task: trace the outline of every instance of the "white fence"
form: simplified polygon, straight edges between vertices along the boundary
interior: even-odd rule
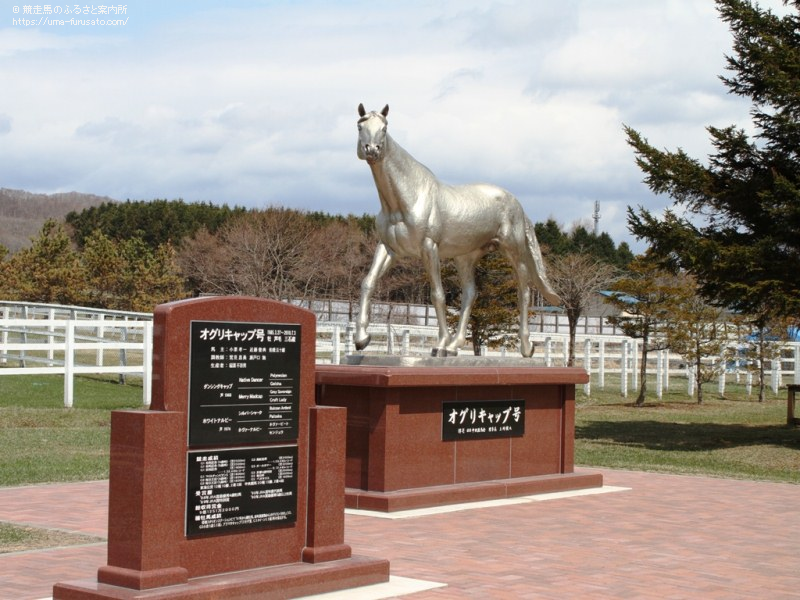
[[[37,374],[64,374],[64,406],[71,407],[74,401],[74,379],[76,375],[96,373],[142,376],[143,404],[150,405],[152,350],[152,315],[64,306],[0,302],[0,375]],[[577,336],[576,364],[585,368],[592,375],[582,391],[589,396],[594,385],[603,390],[608,383],[618,385],[621,396],[626,397],[629,391],[638,389],[641,358],[641,341],[621,336],[582,333]],[[367,353],[403,355],[428,355],[438,336],[437,327],[392,323],[378,323],[371,326],[372,341]],[[355,353],[352,323],[319,320],[317,324],[316,356],[318,363],[339,363],[345,355]],[[694,383],[681,356],[664,351],[648,353],[647,374],[655,380],[649,387],[658,398],[680,379],[691,396]],[[532,332],[536,350],[531,362],[532,366],[559,366],[567,363],[568,337],[563,332]],[[777,394],[785,375],[791,373],[794,383],[800,383],[800,375],[795,367],[800,364],[800,343],[790,343],[785,347],[781,360],[773,361],[769,368],[772,391]],[[726,384],[732,382],[753,385],[752,374],[737,364],[728,363],[720,372],[718,392],[723,395]],[[483,351],[487,356],[503,356],[505,351]]]
[[[371,322],[376,324],[385,323],[415,327],[436,327],[437,320],[433,306],[425,305],[373,302]],[[358,312],[358,303],[332,300],[314,300],[301,302],[297,304],[317,314],[319,322],[338,324],[344,326],[354,321]],[[529,327],[533,333],[568,333],[568,322],[566,314],[558,309],[536,307],[533,311]],[[584,335],[622,335],[621,330],[608,322],[608,316],[583,316],[579,318],[578,332]]]
[[[53,305],[20,304],[1,302],[2,317],[0,324],[0,375],[64,374],[64,403],[67,408],[73,406],[74,388],[74,376],[82,374],[136,374],[143,378],[143,403],[149,406],[151,386],[152,342],[152,315]]]

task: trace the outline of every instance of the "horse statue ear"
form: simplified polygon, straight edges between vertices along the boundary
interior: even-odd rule
[[[389,116],[388,115],[389,110],[389,106],[387,103],[381,112],[381,114],[385,117]]]
[[[366,115],[366,111],[363,105],[363,103],[360,103],[358,107],[358,113],[360,117],[364,117]]]

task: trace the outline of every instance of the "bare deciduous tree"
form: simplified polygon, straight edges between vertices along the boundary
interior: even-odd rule
[[[187,279],[189,286],[197,294],[204,293],[220,295],[229,294],[229,283],[223,260],[223,244],[219,237],[210,233],[203,227],[190,239],[184,240],[177,258],[182,272]]]
[[[299,282],[304,284],[303,294],[307,297],[314,297],[320,299],[357,299],[361,282],[370,264],[371,260],[372,239],[353,221],[346,222],[334,221],[314,230],[309,237],[304,259],[298,266],[296,277]]]
[[[363,258],[363,235],[356,225],[334,222],[321,226],[314,225],[303,213],[290,209],[270,208],[263,211],[253,211],[232,220],[213,236],[202,230],[190,240],[185,241],[181,253],[181,264],[186,275],[200,293],[245,295],[283,300],[305,300],[311,298],[324,298],[342,292],[349,296],[353,294],[353,280],[360,277],[365,263],[369,265],[369,258]]]
[[[574,366],[575,358],[575,339],[578,320],[585,312],[588,306],[595,300],[598,292],[608,286],[615,279],[616,268],[587,254],[568,254],[559,256],[550,256],[547,274],[553,288],[560,297],[568,319],[569,339],[568,361],[566,366]]]

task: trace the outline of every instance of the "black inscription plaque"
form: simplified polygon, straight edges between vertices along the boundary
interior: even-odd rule
[[[520,437],[524,435],[525,402],[521,398],[512,400],[488,401],[443,402],[442,440],[457,440],[500,437]]]
[[[245,444],[296,440],[298,436],[301,326],[296,324],[265,324],[246,322],[218,322],[192,321],[190,336],[190,365],[188,446]]]
[[[261,529],[295,522],[297,517],[297,470],[298,446],[271,446],[267,447],[192,451],[188,453],[186,535],[225,533],[247,529]]]

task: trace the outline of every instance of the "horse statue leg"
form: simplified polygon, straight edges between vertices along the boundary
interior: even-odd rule
[[[454,258],[461,284],[461,308],[457,330],[446,349],[448,354],[457,355],[459,349],[466,342],[466,333],[471,313],[477,294],[475,279],[475,266],[485,253],[483,249]]]
[[[504,248],[504,254],[512,266],[517,282],[517,288],[519,319],[519,326],[518,330],[520,345],[520,351],[523,357],[530,358],[533,354],[533,346],[530,340],[528,317],[531,303],[531,292],[532,276],[530,272],[530,262],[526,254],[528,250],[526,242],[524,238],[513,245]]]
[[[436,347],[432,349],[431,356],[448,356],[448,345],[451,339],[447,324],[447,316],[444,290],[441,278],[440,263],[438,246],[431,238],[426,238],[422,244],[422,255],[423,263],[428,275],[431,287],[431,302],[434,307],[439,329],[439,337]],[[452,355],[457,354],[457,350]]]
[[[529,312],[531,301],[531,290],[529,284],[529,276],[520,274],[518,284],[518,307],[520,315],[519,328],[520,350],[523,357],[528,358],[532,357],[534,349],[533,345],[530,339],[529,322]]]
[[[367,332],[370,318],[372,296],[378,281],[386,273],[393,263],[394,259],[393,255],[389,253],[386,247],[383,243],[378,243],[371,266],[368,273],[362,282],[359,312],[356,328],[355,345],[357,350],[363,350],[370,343],[371,337]]]
[[[512,235],[507,237],[500,248],[512,266],[517,279],[518,295],[520,351],[524,357],[531,357],[534,349],[530,340],[529,321],[529,312],[531,304],[531,286],[535,286],[550,303],[556,306],[562,302],[546,278],[544,263],[532,223],[523,213],[514,221],[519,224],[511,229]]]

